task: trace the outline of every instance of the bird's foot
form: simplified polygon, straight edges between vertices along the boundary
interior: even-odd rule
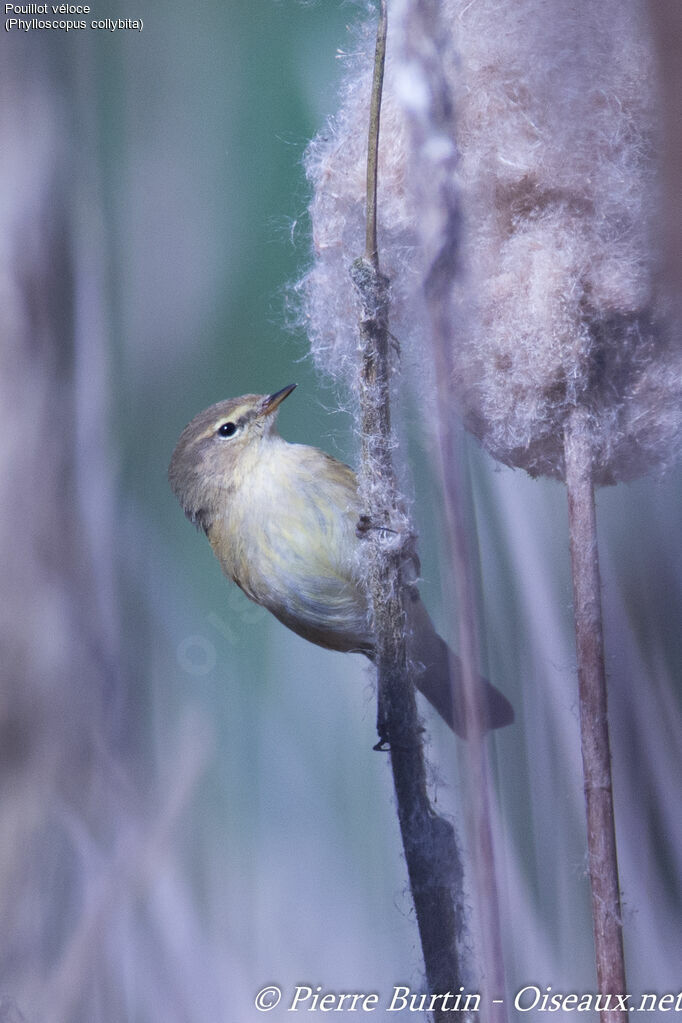
[[[356,525],[356,536],[361,539],[366,537],[371,531],[379,531],[383,533],[390,533],[396,536],[399,531],[385,524],[372,523],[371,517],[365,514],[361,514]]]
[[[419,738],[416,742],[410,741],[406,741],[402,738],[393,740],[388,732],[384,731],[379,731],[379,740],[373,747],[373,751],[384,752],[409,752],[418,748],[420,743]],[[425,730],[421,725],[417,730],[417,734],[421,736]]]

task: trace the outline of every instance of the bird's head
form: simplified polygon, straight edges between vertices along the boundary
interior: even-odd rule
[[[293,391],[296,385],[292,384],[270,395],[258,395],[250,394],[216,403],[198,414],[182,432],[172,456],[168,474],[171,487],[189,519],[197,525],[207,529],[226,494],[237,487],[257,456],[259,446],[273,435],[277,410],[282,401]]]

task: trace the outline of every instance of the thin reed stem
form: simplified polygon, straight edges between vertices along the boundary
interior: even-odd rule
[[[475,592],[474,561],[463,498],[468,483],[466,470],[448,397],[448,384],[452,372],[443,372],[442,362],[448,362],[443,345],[438,345],[439,333],[436,339],[437,358],[438,426],[446,522],[451,546],[452,574],[459,612],[459,647],[467,736],[464,753],[467,770],[472,867],[475,893],[475,909],[480,945],[480,960],[483,968],[482,987],[489,1023],[506,1023],[504,958],[492,821],[492,804],[479,671],[480,657]]]
[[[380,14],[377,29],[374,69],[370,107],[370,118],[368,142],[367,173],[366,243],[365,258],[378,270],[377,215],[378,164],[381,105],[386,50],[387,28],[387,0],[380,0]]]
[[[429,143],[433,138],[454,139],[458,135],[451,83],[439,55],[447,50],[445,42],[450,28],[439,0],[421,0],[412,4],[405,32],[406,57],[420,70],[430,103],[412,117],[413,149],[419,153],[422,180],[422,217],[432,225],[424,234],[427,263],[424,291],[430,321],[430,352],[435,367],[436,417],[440,476],[451,562],[451,576],[459,610],[459,647],[467,740],[463,752],[466,766],[469,826],[477,949],[486,1019],[492,1023],[506,1023],[507,1013],[504,1003],[506,988],[492,818],[494,809],[484,725],[485,709],[481,703],[479,634],[476,610],[475,538],[465,496],[470,492],[468,470],[461,443],[461,430],[453,411],[454,350],[453,327],[458,308],[452,299],[460,284],[461,205],[455,170],[456,151],[445,149],[436,157]]]
[[[433,325],[433,351],[435,366],[440,477],[442,481],[445,514],[452,559],[452,572],[459,613],[459,649],[466,724],[467,741],[464,753],[468,778],[471,855],[475,893],[475,911],[479,934],[484,1002],[491,1023],[506,1023],[504,958],[492,822],[492,803],[479,670],[480,658],[475,592],[474,563],[464,501],[468,480],[456,423],[452,413],[450,385],[453,374],[450,356],[450,323],[448,318],[445,282],[441,274],[432,275],[428,297]]]
[[[576,407],[571,414],[565,432],[566,479],[573,586],[582,754],[587,822],[587,835],[596,963],[599,993],[605,995],[626,994],[626,984],[613,800],[599,565],[589,420],[586,410]],[[624,1009],[600,1011],[601,1023],[624,1023],[629,1016]]]

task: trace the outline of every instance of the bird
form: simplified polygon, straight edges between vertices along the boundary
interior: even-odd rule
[[[206,535],[225,575],[256,603],[267,609],[289,629],[320,647],[342,652],[358,652],[373,660],[375,646],[367,590],[363,574],[364,549],[358,526],[362,513],[356,474],[350,467],[316,447],[287,442],[275,428],[279,407],[297,386],[291,384],[269,395],[249,394],[215,403],[194,417],[181,434],[171,458],[168,474],[170,485],[188,519]],[[457,735],[467,737],[461,663],[438,634],[414,585],[406,609],[408,650],[415,669],[415,685]],[[514,710],[505,696],[486,679],[480,678],[477,696],[485,730],[503,727],[513,722]]]

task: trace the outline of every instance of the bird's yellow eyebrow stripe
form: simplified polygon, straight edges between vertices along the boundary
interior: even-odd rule
[[[221,425],[227,422],[234,422],[238,424],[240,419],[244,418],[251,408],[245,404],[235,409],[228,415],[223,414],[222,416],[215,420],[215,422],[196,438],[199,442],[212,436],[218,429]]]

